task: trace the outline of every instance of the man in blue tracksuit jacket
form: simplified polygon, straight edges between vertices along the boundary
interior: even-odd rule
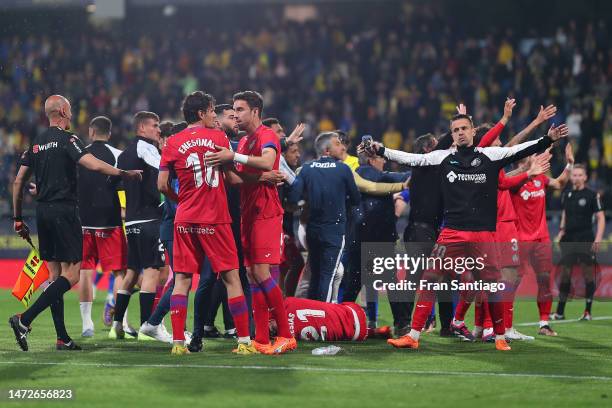
[[[332,302],[333,282],[341,262],[341,257],[345,243],[345,238],[347,207],[356,206],[360,201],[360,195],[354,180],[354,176],[348,166],[334,158],[339,156],[342,146],[337,133],[331,132],[326,132],[319,135],[315,141],[315,148],[319,159],[304,164],[289,192],[288,199],[289,203],[297,203],[302,197],[308,202],[309,210],[309,217],[306,230],[306,238],[309,252],[308,259],[311,270],[311,277],[308,298],[328,302]]]

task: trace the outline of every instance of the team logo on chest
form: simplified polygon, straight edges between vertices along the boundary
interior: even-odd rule
[[[586,205],[587,201],[585,198],[582,198],[578,200],[578,202],[579,206],[584,207]]]
[[[537,188],[540,188],[541,186],[541,182],[539,180],[535,180],[534,182],[534,186]]]
[[[521,198],[522,196],[523,200],[528,200],[530,196],[530,195],[529,191],[525,190],[521,193]]]
[[[476,157],[478,158],[476,158],[471,162],[471,166],[473,167],[477,167],[481,165],[482,162],[480,158]]]

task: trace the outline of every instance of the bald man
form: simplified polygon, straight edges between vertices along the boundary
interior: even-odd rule
[[[37,203],[36,218],[41,258],[47,262],[52,282],[33,304],[22,314],[13,316],[8,320],[19,346],[24,352],[28,350],[27,337],[30,331],[30,323],[44,310],[50,306],[57,335],[56,350],[80,350],[67,333],[64,323],[63,294],[78,282],[82,255],[82,233],[77,202],[77,186],[76,167],[77,163],[90,170],[111,176],[132,180],[141,178],[140,171],[125,171],[114,167],[90,155],[78,136],[68,131],[72,115],[69,101],[61,95],[52,95],[44,103],[45,112],[49,120],[49,128],[36,137],[29,148],[21,157],[19,170],[13,187],[14,228],[17,234],[30,243],[29,229],[22,217],[23,188],[34,172],[37,189],[36,199]]]

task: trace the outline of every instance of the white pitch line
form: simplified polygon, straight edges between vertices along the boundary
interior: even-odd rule
[[[560,324],[568,323],[572,323],[582,321],[578,318],[575,319],[557,320],[552,321],[555,325]],[[531,322],[527,323],[523,323],[515,324],[515,326],[538,326],[540,322]],[[593,321],[604,320],[612,320],[612,316],[600,316],[598,317],[593,317],[592,319]]]
[[[583,376],[556,374],[518,373],[476,372],[442,371],[428,371],[393,369],[344,368],[313,367],[307,366],[275,366],[241,365],[183,364],[130,364],[108,363],[66,362],[31,362],[9,361],[0,361],[0,364],[11,365],[67,366],[95,367],[108,368],[160,368],[164,369],[171,368],[214,369],[232,369],[251,370],[274,371],[294,371],[317,372],[340,373],[361,373],[384,374],[415,375],[472,376],[524,378],[562,379],[579,380],[589,380],[612,381],[612,376]]]

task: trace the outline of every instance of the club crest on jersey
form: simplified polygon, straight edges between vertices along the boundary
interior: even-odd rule
[[[457,175],[454,171],[450,171],[446,176],[450,183],[452,183],[457,179]]]
[[[481,165],[482,162],[480,158],[476,157],[478,158],[476,158],[471,162],[471,166],[473,167],[477,167]]]
[[[249,151],[252,150],[256,142],[256,140],[254,140],[248,145],[248,149]]]
[[[526,190],[524,190],[521,194],[521,196],[525,201],[529,199],[530,195],[530,193]]]
[[[583,207],[587,204],[587,200],[584,198],[582,198],[578,200],[578,204],[582,207]]]
[[[538,188],[542,187],[541,186],[541,181],[537,180],[534,181],[534,186]]]

